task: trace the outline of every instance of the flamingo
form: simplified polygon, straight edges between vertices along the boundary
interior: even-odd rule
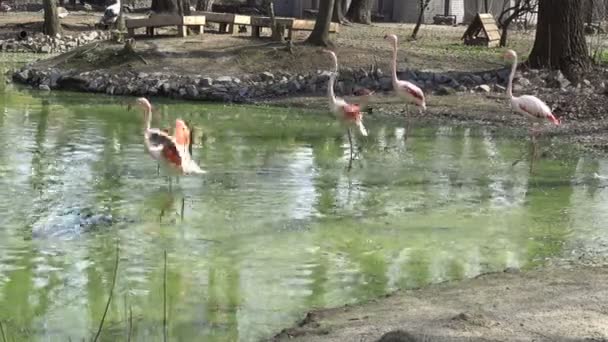
[[[419,113],[426,109],[426,104],[424,92],[419,87],[412,83],[407,81],[397,79],[397,46],[398,40],[397,36],[393,34],[388,35],[385,35],[384,39],[390,41],[393,46],[392,73],[392,80],[393,88],[399,96],[405,99],[406,103],[406,116],[409,116],[409,104],[413,104],[419,108]]]
[[[329,107],[339,121],[347,127],[347,131],[350,148],[349,170],[351,168],[353,157],[353,149],[351,128],[353,126],[357,127],[362,136],[367,136],[368,133],[362,122],[362,115],[360,106],[356,104],[348,104],[344,99],[335,97],[334,88],[335,81],[338,71],[338,62],[336,54],[332,51],[327,50],[323,50],[324,52],[329,54],[332,58],[334,63],[334,70],[330,76],[328,86],[327,93],[329,101]]]
[[[517,66],[518,59],[516,51],[508,50],[505,54],[505,59],[512,60],[512,65],[507,88],[507,94],[510,99],[512,109],[532,121],[532,127],[530,131],[533,148],[533,158],[536,151],[536,137],[538,132],[534,127],[537,123],[542,122],[547,120],[556,125],[560,125],[560,120],[553,115],[551,110],[545,102],[534,96],[530,95],[523,95],[519,97],[513,96],[512,85]]]
[[[192,159],[186,148],[189,140],[184,139],[184,134],[189,134],[188,128],[180,124],[181,120],[176,121],[176,131],[179,139],[182,144],[180,145],[175,138],[170,135],[166,132],[157,128],[151,128],[152,107],[150,103],[147,99],[142,97],[136,100],[137,105],[143,108],[145,118],[144,141],[147,152],[156,160],[177,174],[205,173]]]

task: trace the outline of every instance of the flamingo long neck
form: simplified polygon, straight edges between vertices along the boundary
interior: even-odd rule
[[[327,94],[330,101],[330,104],[335,105],[336,101],[336,97],[334,91],[334,86],[338,71],[338,63],[337,58],[335,54],[331,54],[332,58],[334,62],[334,70],[329,79]]]
[[[397,76],[397,42],[395,39],[393,42],[393,50],[392,69],[392,77],[393,85],[396,85],[398,81]]]
[[[328,86],[327,92],[329,100],[331,105],[335,105],[336,103],[336,99],[334,91],[334,86],[336,77],[336,73],[332,73],[330,76]]]
[[[508,82],[507,91],[508,96],[512,99],[513,98],[512,85],[517,66],[518,60],[516,55],[514,58],[514,60],[511,69],[511,73],[510,73]]]
[[[152,114],[151,107],[147,106],[144,110],[145,129],[148,130],[152,129],[151,128],[151,124]]]

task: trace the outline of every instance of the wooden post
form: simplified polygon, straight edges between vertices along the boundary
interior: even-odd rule
[[[188,29],[186,25],[178,25],[178,36],[183,38],[187,36],[187,29]]]
[[[253,37],[260,38],[261,34],[261,27],[259,26],[252,26],[252,35]]]

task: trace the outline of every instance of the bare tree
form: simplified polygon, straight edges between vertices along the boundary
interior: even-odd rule
[[[428,7],[431,0],[418,0],[419,6],[419,14],[418,16],[416,25],[413,32],[411,36],[412,39],[417,39],[417,35],[418,33],[424,17],[424,12]]]
[[[211,12],[214,1],[215,0],[198,0],[196,6],[197,11],[204,11]]]
[[[509,0],[504,0],[503,7],[500,15],[498,19],[498,24],[501,29],[501,33],[500,46],[505,48],[507,41],[508,35],[508,31],[509,27],[513,21],[519,18],[535,11],[538,5],[538,0],[515,0],[514,6],[509,6],[512,2]]]
[[[373,3],[373,0],[353,0],[348,9],[346,16],[350,21],[363,24],[371,24],[371,11]]]
[[[329,39],[329,30],[331,23],[332,16],[334,7],[334,0],[326,0],[321,2],[316,20],[315,26],[308,39],[307,38],[307,43],[314,45],[327,47],[332,45]]]
[[[534,45],[528,60],[531,67],[557,69],[563,71],[566,76],[576,82],[582,73],[590,69],[591,61],[587,53],[587,44],[584,33],[584,19],[583,2],[579,0],[539,0],[538,21]]]
[[[50,36],[54,36],[61,33],[61,27],[60,22],[58,16],[57,6],[55,0],[43,0],[44,10],[44,18],[43,33]]]

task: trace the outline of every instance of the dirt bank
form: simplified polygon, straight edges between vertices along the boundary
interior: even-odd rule
[[[407,331],[413,338],[389,339],[385,337],[384,341],[402,342],[411,341],[608,341],[608,306],[605,300],[608,295],[608,267],[577,267],[572,269],[556,268],[520,273],[504,273],[485,275],[461,282],[440,284],[417,290],[403,291],[364,304],[311,312],[296,326],[283,331],[271,341],[377,341],[386,333],[397,330]]]

